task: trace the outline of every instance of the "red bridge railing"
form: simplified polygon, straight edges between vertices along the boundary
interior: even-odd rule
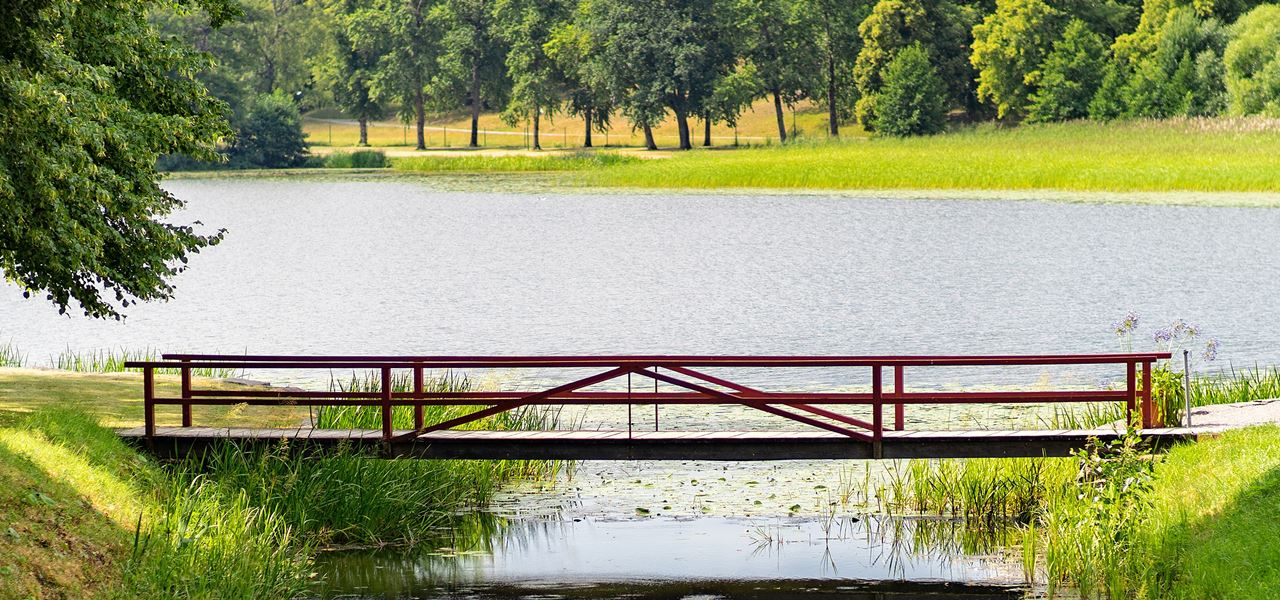
[[[131,361],[125,365],[143,371],[145,433],[149,438],[155,436],[157,405],[181,405],[183,427],[191,427],[193,405],[380,406],[383,440],[393,440],[392,409],[396,406],[414,406],[414,430],[409,436],[456,427],[507,411],[534,405],[684,405],[731,404],[744,406],[855,439],[878,444],[885,431],[885,405],[893,408],[893,430],[904,430],[905,406],[924,404],[970,404],[1124,402],[1129,420],[1148,428],[1159,426],[1151,398],[1151,365],[1170,356],[1168,352],[1147,353],[1066,355],[951,356],[328,356],[270,356],[165,354],[162,361]],[[993,391],[906,391],[907,369],[962,367],[1062,366],[1066,365],[1111,365],[1124,368],[1125,389]],[[336,369],[372,370],[380,374],[379,391],[304,391],[293,389],[213,390],[193,387],[193,369],[329,370]],[[700,371],[709,368],[792,369],[799,368],[870,369],[870,392],[797,392],[760,390]],[[454,369],[595,369],[599,372],[542,390],[430,391],[424,388],[426,371]],[[585,389],[632,375],[669,385],[681,391],[599,391]],[[468,405],[485,407],[467,415],[435,423],[424,423],[424,407],[432,405]],[[156,369],[178,370],[182,382],[179,397],[158,396],[155,384]],[[849,416],[828,407],[844,405],[871,406],[870,420]],[[413,385],[410,391],[393,390],[394,372],[411,372]]]

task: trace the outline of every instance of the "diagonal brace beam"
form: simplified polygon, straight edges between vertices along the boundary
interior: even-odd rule
[[[727,403],[740,404],[805,424],[837,433],[850,437],[867,441],[871,440],[870,436],[841,427],[833,425],[771,406],[763,401],[745,398],[672,377],[645,369],[635,369],[635,373],[710,396],[722,400]]]
[[[769,393],[684,367],[674,366],[666,366],[668,370],[672,371],[710,383],[726,387],[747,395],[758,395],[765,399]],[[807,404],[791,403],[783,403],[784,406],[803,411],[847,424],[868,429],[873,429],[873,424],[866,421]]]
[[[407,439],[423,433],[448,429],[529,404],[536,403],[549,398],[616,378],[634,370],[629,367],[619,367],[605,372],[561,385],[551,389],[510,400],[500,402],[488,408],[473,412],[463,416],[437,423],[408,434],[397,436],[396,440]]]

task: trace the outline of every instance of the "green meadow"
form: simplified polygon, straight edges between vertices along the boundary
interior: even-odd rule
[[[641,153],[613,154],[603,150],[591,153],[503,156],[472,154],[392,159],[393,168],[405,172],[565,172],[560,181],[568,185],[607,188],[827,190],[921,190],[1020,191],[1250,193],[1280,192],[1280,121],[1262,118],[1105,122],[1088,122],[1002,127],[990,124],[967,126],[936,136],[905,138],[804,139],[785,145],[704,149],[666,153],[646,161]]]

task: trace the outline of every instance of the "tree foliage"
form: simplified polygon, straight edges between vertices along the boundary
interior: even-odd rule
[[[884,135],[897,136],[923,135],[941,132],[945,128],[947,108],[946,87],[928,52],[921,43],[916,43],[901,50],[886,67],[883,77],[883,86],[876,100],[876,130]]]
[[[1107,48],[1102,37],[1091,31],[1085,22],[1077,19],[1068,25],[1061,39],[1055,42],[1053,48],[1041,66],[1038,87],[1031,95],[1028,110],[1028,120],[1032,122],[1056,121],[1085,118],[1089,115],[1090,104],[1101,86],[1107,62]]]
[[[1059,13],[1042,0],[998,0],[996,11],[974,28],[974,38],[971,62],[977,71],[978,97],[995,105],[998,117],[1022,117],[1040,76],[1039,68],[1051,41],[1057,37],[1057,18]]]
[[[215,143],[228,133],[224,105],[211,96],[195,76],[209,61],[181,40],[160,35],[145,16],[158,3],[135,0],[102,0],[90,3],[67,0],[14,0],[0,5],[0,124],[0,263],[6,278],[24,288],[27,294],[43,294],[65,313],[76,302],[87,316],[121,318],[121,309],[137,301],[168,299],[174,292],[169,282],[190,254],[219,241],[222,234],[200,235],[190,226],[170,224],[163,218],[183,203],[160,187],[154,165],[160,155],[175,153],[215,159]],[[203,9],[214,27],[235,15],[235,5],[217,0],[202,0],[185,6]]]
[[[1280,4],[1259,6],[1241,18],[1232,28],[1232,39],[1225,48],[1224,57],[1226,73],[1226,85],[1230,99],[1230,109],[1233,114],[1245,115],[1262,113],[1280,118]]]

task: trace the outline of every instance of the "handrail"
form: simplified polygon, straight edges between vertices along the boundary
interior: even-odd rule
[[[370,356],[303,356],[283,355],[163,354],[164,361],[141,361],[130,363],[134,366],[174,367],[173,361],[199,361],[212,364],[267,368],[263,363],[285,365],[277,368],[289,368],[302,363],[340,364],[344,366],[416,365],[462,368],[524,368],[605,366],[624,364],[738,367],[828,367],[851,366],[985,366],[1020,365],[1115,364],[1133,360],[1144,362],[1171,358],[1168,352],[1146,353],[1012,355],[820,356],[651,355],[553,356],[408,356],[400,355]]]
[[[415,410],[413,435],[450,428],[528,405],[656,405],[666,404],[738,404],[873,444],[877,457],[884,430],[883,411],[885,403],[894,406],[894,430],[903,430],[905,405],[936,404],[1124,402],[1131,423],[1136,409],[1144,428],[1155,426],[1157,416],[1151,405],[1151,370],[1154,362],[1171,358],[1168,352],[1145,353],[959,356],[716,356],[682,355],[550,356],[332,356],[165,354],[163,360],[127,361],[124,366],[144,370],[145,435],[154,437],[156,405],[182,405],[182,426],[192,427],[192,405],[248,405],[376,406],[381,408],[383,441],[393,442],[392,407],[413,406]],[[909,367],[990,367],[1083,364],[1126,366],[1125,389],[1045,391],[909,392],[905,390],[905,370]],[[381,382],[377,391],[229,390],[193,389],[191,370],[204,368],[307,369],[352,368],[378,370]],[[802,368],[871,367],[871,392],[798,392],[758,390],[695,370],[703,368]],[[594,367],[608,370],[541,391],[510,390],[433,392],[424,390],[424,369],[497,368],[579,369]],[[593,391],[583,389],[625,376],[637,376],[676,387],[681,391]],[[424,407],[433,405],[484,406],[469,415],[430,425],[424,423]],[[159,397],[155,392],[155,369],[177,369],[182,376],[181,397]],[[814,405],[871,405],[873,418],[869,422]],[[394,391],[393,374],[396,370],[413,372],[413,391]],[[891,386],[885,385],[885,368],[893,369]],[[1143,367],[1139,386],[1137,366]]]

